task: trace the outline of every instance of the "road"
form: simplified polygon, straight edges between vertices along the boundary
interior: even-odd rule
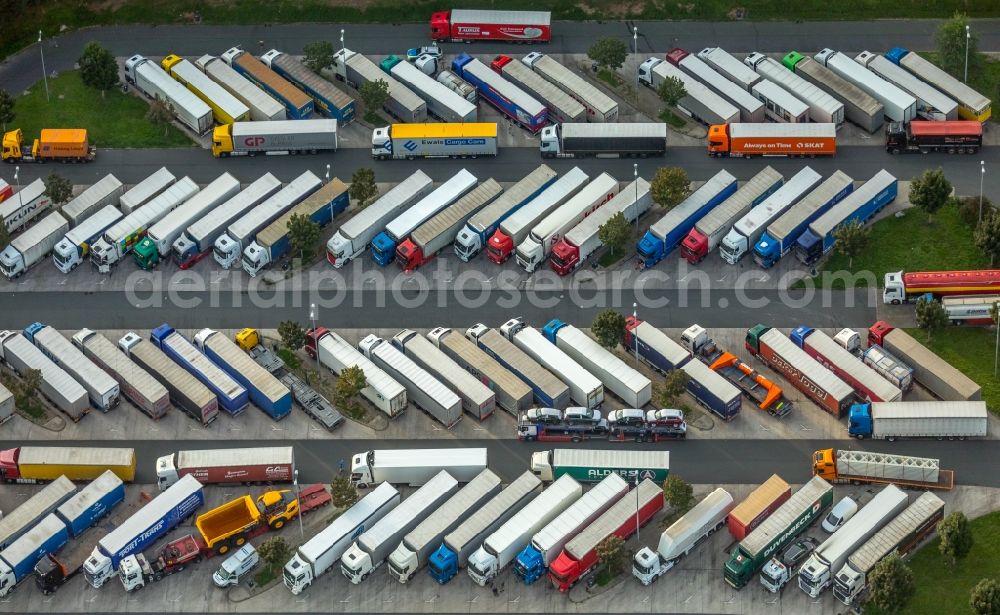
[[[422,294],[426,301],[417,301],[418,291],[378,293],[374,291],[336,293],[329,289],[310,293],[274,293],[266,291],[250,296],[246,293],[175,292],[150,295],[137,291],[138,303],[130,303],[127,292],[16,292],[3,295],[0,328],[21,329],[28,323],[39,321],[61,329],[91,328],[96,329],[150,329],[166,322],[179,329],[199,329],[207,325],[228,330],[246,327],[275,328],[283,320],[309,321],[310,303],[318,303],[320,325],[337,328],[400,328],[402,322],[412,328],[457,327],[465,328],[480,322],[497,327],[516,315],[532,326],[542,326],[554,318],[587,328],[601,310],[614,307],[628,313],[637,302],[639,317],[660,328],[684,328],[695,322],[707,327],[747,328],[762,323],[785,327],[799,326],[868,328],[876,319],[876,310],[863,291],[819,293],[803,305],[784,304],[776,290],[747,290],[745,296],[760,303],[746,305],[732,289],[712,290],[704,295],[695,289],[687,293],[687,304],[680,304],[682,292],[674,289],[637,291],[630,288],[611,291],[580,291],[580,301],[568,292],[522,292],[494,290],[480,300],[478,291],[468,291],[466,300],[446,291]]]
[[[791,50],[814,53],[824,47],[853,52],[864,50],[883,51],[900,46],[915,50],[933,50],[937,20],[873,20],[858,22],[639,22],[639,52],[652,54],[679,47],[692,51],[717,44],[733,52],[787,52]],[[71,69],[87,41],[98,40],[118,56],[130,56],[136,53],[156,57],[172,53],[184,56],[218,55],[236,44],[258,54],[273,48],[299,54],[304,45],[316,40],[336,40],[337,24],[301,24],[297,25],[217,26],[127,26],[94,28],[68,33],[44,42],[46,67],[50,72]],[[345,25],[345,43],[348,48],[380,57],[390,52],[404,52],[407,47],[427,44],[429,35],[427,23],[394,25]],[[586,23],[557,23],[552,27],[555,33],[551,43],[531,48],[553,53],[584,53],[600,36],[618,36],[632,44],[632,31],[626,22]],[[41,61],[37,46],[33,45],[12,57],[0,69],[0,81],[8,91],[17,92],[37,81],[41,74]],[[973,25],[979,38],[980,51],[1000,50],[1000,20],[974,20]],[[446,44],[446,52],[473,48],[476,53],[517,53],[529,48],[480,42],[473,47]],[[398,47],[387,46],[386,41],[399,41]]]
[[[804,483],[810,478],[810,457],[815,450],[844,445],[844,441],[808,440],[693,440],[645,446],[640,448],[656,448],[671,451],[670,471],[694,484],[736,483],[741,484],[761,483],[776,472],[791,483]],[[997,441],[903,441],[891,443],[864,441],[850,444],[852,449],[879,451],[941,459],[941,467],[954,470],[957,484],[994,487],[1000,487],[1000,476],[984,459],[994,458],[998,450]],[[375,447],[395,449],[414,447],[410,440],[347,440],[287,442],[295,449],[295,458],[302,482],[326,482],[338,472],[339,460],[344,459],[349,469],[351,455]],[[490,468],[505,481],[512,480],[528,469],[531,452],[554,448],[542,443],[524,443],[513,440],[421,440],[419,448],[487,447]],[[92,446],[127,446],[135,448],[138,458],[136,483],[155,483],[155,460],[178,450],[232,448],[229,442],[182,441],[144,441],[91,441]],[[267,447],[277,445],[273,441],[240,441],[240,447]],[[33,446],[65,446],[63,441],[31,441]],[[21,446],[22,442],[0,441],[0,450]],[[606,443],[592,445],[596,449],[616,448]]]
[[[20,165],[19,181],[22,186],[55,170],[78,184],[92,184],[108,173],[113,173],[125,183],[136,183],[165,165],[178,177],[187,175],[199,183],[209,183],[227,170],[243,182],[250,182],[270,171],[283,181],[289,181],[308,169],[322,177],[330,163],[331,175],[349,179],[354,170],[361,167],[374,167],[378,181],[399,182],[420,168],[438,181],[443,181],[464,167],[483,179],[491,176],[500,181],[518,181],[543,162],[537,151],[527,148],[501,149],[496,159],[432,159],[420,161],[373,161],[368,149],[350,148],[333,153],[308,156],[274,156],[215,159],[206,151],[192,148],[135,150],[121,149],[100,150],[97,161],[89,164],[56,166],[31,164]],[[858,181],[868,179],[883,167],[900,179],[911,179],[929,166],[944,165],[950,180],[960,194],[978,194],[980,183],[980,160],[986,161],[989,169],[1000,167],[1000,147],[988,147],[975,156],[890,156],[881,147],[851,146],[839,148],[837,157],[805,160],[777,158],[743,160],[710,158],[702,147],[681,147],[670,149],[664,158],[643,160],[617,159],[549,160],[544,162],[560,173],[577,166],[595,177],[606,170],[621,181],[630,180],[634,173],[633,164],[638,162],[640,175],[649,178],[658,166],[675,165],[684,168],[693,180],[705,180],[724,168],[742,180],[748,179],[769,164],[788,178],[807,164],[826,177],[839,169]],[[1000,173],[985,174],[984,191],[988,194],[1000,194]],[[12,182],[10,170],[3,175]]]

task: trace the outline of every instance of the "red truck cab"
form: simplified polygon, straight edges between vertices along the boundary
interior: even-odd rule
[[[7,482],[17,482],[21,477],[19,470],[18,459],[20,448],[15,448],[0,451],[0,480]]]
[[[868,346],[876,345],[883,346],[884,337],[890,333],[894,328],[885,321],[878,321],[868,328],[868,336],[867,340]]]
[[[693,228],[682,241],[680,254],[684,258],[691,264],[696,264],[700,262],[707,256],[708,250],[708,237],[699,232],[698,230]]]
[[[665,55],[665,59],[670,63],[675,66],[679,66],[681,61],[690,54],[684,50],[680,48],[673,48]]]
[[[450,11],[438,11],[431,14],[430,21],[431,39],[434,41],[445,41],[449,40],[451,36],[450,31]]]
[[[490,67],[497,73],[503,75],[502,70],[504,66],[514,60],[509,56],[501,54],[495,57],[493,61],[490,63]]]
[[[408,238],[397,246],[396,251],[396,261],[406,273],[414,270],[426,262],[423,257],[422,250],[413,242],[411,238]]]
[[[496,264],[503,264],[510,256],[514,251],[513,239],[498,229],[490,238],[487,243],[486,253],[488,258]]]
[[[550,266],[559,276],[565,276],[574,270],[579,264],[579,248],[571,244],[562,237],[553,247],[551,251],[550,262]]]

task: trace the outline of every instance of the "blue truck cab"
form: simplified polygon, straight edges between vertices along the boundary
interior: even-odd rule
[[[429,558],[427,568],[429,575],[442,585],[450,581],[458,572],[458,555],[445,545],[443,543]]]
[[[384,267],[395,259],[396,243],[387,232],[382,231],[372,240],[371,249],[372,257],[377,265]]]
[[[526,585],[530,585],[546,574],[547,568],[545,564],[543,554],[532,545],[528,544],[518,555],[514,563],[513,570],[514,574],[523,581]]]
[[[852,404],[849,411],[848,418],[848,431],[849,435],[860,439],[871,436],[873,429],[873,420],[871,414],[871,405],[868,403]]]

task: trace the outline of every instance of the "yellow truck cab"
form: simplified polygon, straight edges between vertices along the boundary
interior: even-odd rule
[[[248,352],[261,344],[260,336],[256,329],[252,328],[244,328],[237,333],[234,338],[237,345],[243,350]]]
[[[234,149],[233,145],[232,130],[233,124],[230,123],[217,126],[213,129],[212,138],[212,145],[211,149],[214,157],[222,157],[231,153]]]
[[[293,492],[288,490],[266,492],[257,498],[257,507],[264,517],[271,530],[281,529],[287,522],[295,518],[299,513],[299,503]]]

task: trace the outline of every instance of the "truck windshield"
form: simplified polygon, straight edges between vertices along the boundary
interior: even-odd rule
[[[485,571],[480,568],[476,563],[469,562],[469,568],[471,572],[475,575],[479,577],[485,577]]]
[[[554,569],[550,567],[549,574],[555,579],[561,583],[565,583],[567,579],[566,575],[561,574]]]
[[[58,249],[53,252],[55,258],[57,262],[61,264],[65,264],[69,260],[70,256],[69,254],[64,254]]]
[[[637,560],[634,564],[634,569],[639,573],[643,575],[648,574],[652,571],[652,566],[648,565],[640,564]]]
[[[498,249],[491,246],[490,245],[487,249],[489,252],[498,258],[502,258],[502,252]]]
[[[217,258],[223,260],[227,260],[228,258],[228,253],[227,253],[217,247],[212,250]]]
[[[255,260],[252,257],[244,256],[242,260],[244,264],[244,268],[255,273],[257,268]]]
[[[398,574],[398,575],[402,576],[406,573],[406,568],[401,567],[394,561],[390,559],[389,564],[390,568]]]
[[[552,252],[550,257],[553,263],[560,267],[564,267],[567,265],[567,261],[558,256],[557,252]]]

